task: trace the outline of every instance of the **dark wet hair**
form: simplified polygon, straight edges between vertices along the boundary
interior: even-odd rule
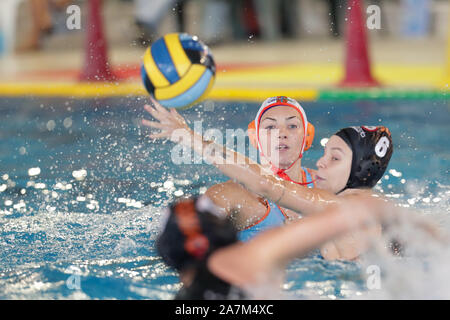
[[[208,197],[204,196],[199,198],[184,199],[171,204],[163,218],[163,228],[156,241],[156,247],[159,254],[167,265],[176,269],[179,271],[186,268],[194,265],[206,259],[211,253],[220,248],[237,242],[237,231],[230,220],[223,214],[219,212],[217,208]]]

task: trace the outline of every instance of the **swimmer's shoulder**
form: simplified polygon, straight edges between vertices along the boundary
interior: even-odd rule
[[[350,199],[354,197],[363,197],[367,198],[368,201],[375,201],[390,202],[388,198],[384,195],[375,191],[372,189],[346,189],[337,196],[340,198],[346,199],[344,198]]]
[[[376,192],[371,189],[346,189],[338,195],[338,198],[345,201],[345,199],[351,199],[356,197],[360,198],[364,198],[368,201],[375,203],[382,202],[389,202],[389,201],[383,194],[379,193]]]
[[[371,189],[346,189],[339,194],[339,197],[352,198],[356,196],[377,196],[377,194]]]
[[[206,193],[207,196],[215,198],[219,196],[222,197],[226,196],[230,200],[243,200],[241,199],[258,201],[260,197],[256,194],[251,192],[242,185],[231,180],[214,185],[207,190]]]
[[[205,194],[207,196],[217,205],[226,209],[228,213],[236,209],[239,209],[240,215],[244,215],[248,213],[253,215],[261,211],[265,212],[266,204],[262,198],[246,189],[241,185],[230,180],[228,181],[214,185],[207,190]]]

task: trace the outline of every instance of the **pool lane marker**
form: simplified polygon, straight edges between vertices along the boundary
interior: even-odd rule
[[[349,89],[329,88],[321,88],[323,89],[311,88],[295,89],[289,88],[285,89],[281,88],[264,88],[228,87],[215,85],[212,89],[206,99],[229,101],[254,101],[259,102],[267,96],[285,95],[301,101],[310,101],[335,99],[340,100],[371,99],[450,99],[450,93],[449,89],[406,89],[382,88]],[[0,97],[18,97],[35,96],[58,97],[86,98],[105,97],[142,96],[147,96],[148,94],[140,82],[102,83],[67,83],[42,82],[38,83],[0,83]]]

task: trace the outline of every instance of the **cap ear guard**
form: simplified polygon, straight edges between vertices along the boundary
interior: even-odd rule
[[[205,255],[209,248],[209,240],[204,235],[200,234],[196,234],[192,236],[188,236],[184,245],[185,250],[192,256],[196,258],[196,259],[200,259]]]
[[[248,128],[248,132],[249,140],[252,146],[256,149],[258,149],[258,146],[256,132],[256,127],[254,119],[253,121],[249,123]]]
[[[209,241],[202,233],[198,216],[195,207],[195,202],[191,200],[180,202],[174,206],[174,214],[176,215],[181,233],[185,235],[186,239],[184,245],[185,250],[192,256],[197,259],[201,259],[205,255],[209,248]]]
[[[304,151],[308,150],[312,145],[314,138],[315,132],[315,128],[312,124],[308,122],[307,125],[307,132],[305,144]]]
[[[176,269],[181,270],[202,260],[207,258],[210,253],[217,249],[231,244],[237,242],[237,231],[232,222],[221,214],[211,201],[210,203],[203,197],[186,199],[171,204],[167,210],[167,215],[162,223],[163,228],[159,234],[155,243],[158,253],[167,265]]]

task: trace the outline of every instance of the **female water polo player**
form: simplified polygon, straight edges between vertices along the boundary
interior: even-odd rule
[[[346,128],[341,130],[330,138],[325,148],[324,156],[317,162],[318,169],[315,173],[318,188],[310,189],[287,180],[279,179],[272,175],[264,174],[263,167],[242,155],[210,141],[204,141],[202,137],[190,130],[183,118],[174,110],[168,111],[154,101],[154,108],[147,105],[146,109],[160,122],[143,120],[143,124],[161,130],[160,133],[151,135],[152,138],[171,138],[173,130],[184,130],[186,135],[192,137],[178,142],[192,141],[190,146],[196,152],[204,157],[226,175],[242,184],[251,191],[256,193],[282,206],[303,214],[308,215],[324,209],[328,205],[349,197],[357,193],[372,193],[369,189],[373,187],[383,174],[388,164],[393,151],[392,141],[388,130],[383,127],[362,127]],[[377,225],[361,233],[350,234],[324,245],[321,249],[322,256],[327,259],[355,259],[366,249],[367,245],[366,239],[368,235],[381,235],[381,226]],[[224,159],[236,159],[236,161],[226,163]]]
[[[286,97],[273,97],[265,100],[256,115],[255,119],[249,126],[249,132],[251,136],[251,142],[259,151],[262,166],[278,176],[289,181],[313,187],[312,175],[310,170],[301,166],[302,153],[309,148],[312,142],[314,132],[314,128],[308,121],[304,110],[296,100]],[[217,205],[225,210],[240,231],[238,235],[240,240],[248,240],[260,231],[284,224],[285,220],[292,220],[298,218],[299,214],[280,207],[271,201],[264,199],[235,182],[231,180],[213,186],[206,191],[206,195]]]
[[[156,241],[156,249],[167,265],[174,268],[178,271],[183,286],[175,298],[184,300],[262,298],[273,298],[273,294],[279,289],[282,283],[286,264],[292,260],[336,237],[385,218],[387,202],[365,195],[358,195],[306,218],[261,232],[248,242],[240,242],[237,238],[237,230],[223,212],[206,195],[196,199],[185,199],[171,205],[161,217],[161,230]],[[271,297],[263,296],[267,293],[261,293],[261,287],[270,290]]]
[[[292,182],[313,187],[314,183],[312,179],[311,170],[301,166],[302,153],[311,146],[314,134],[314,128],[308,121],[304,110],[296,100],[280,96],[266,99],[261,106],[254,119],[249,126],[249,132],[253,146],[259,150],[261,163],[264,168],[282,178]],[[298,213],[281,208],[270,200],[263,199],[258,195],[246,189],[241,185],[231,180],[213,186],[206,191],[206,195],[217,205],[225,210],[240,231],[238,236],[240,240],[248,240],[262,230],[281,225],[287,220],[292,220],[299,217]]]

